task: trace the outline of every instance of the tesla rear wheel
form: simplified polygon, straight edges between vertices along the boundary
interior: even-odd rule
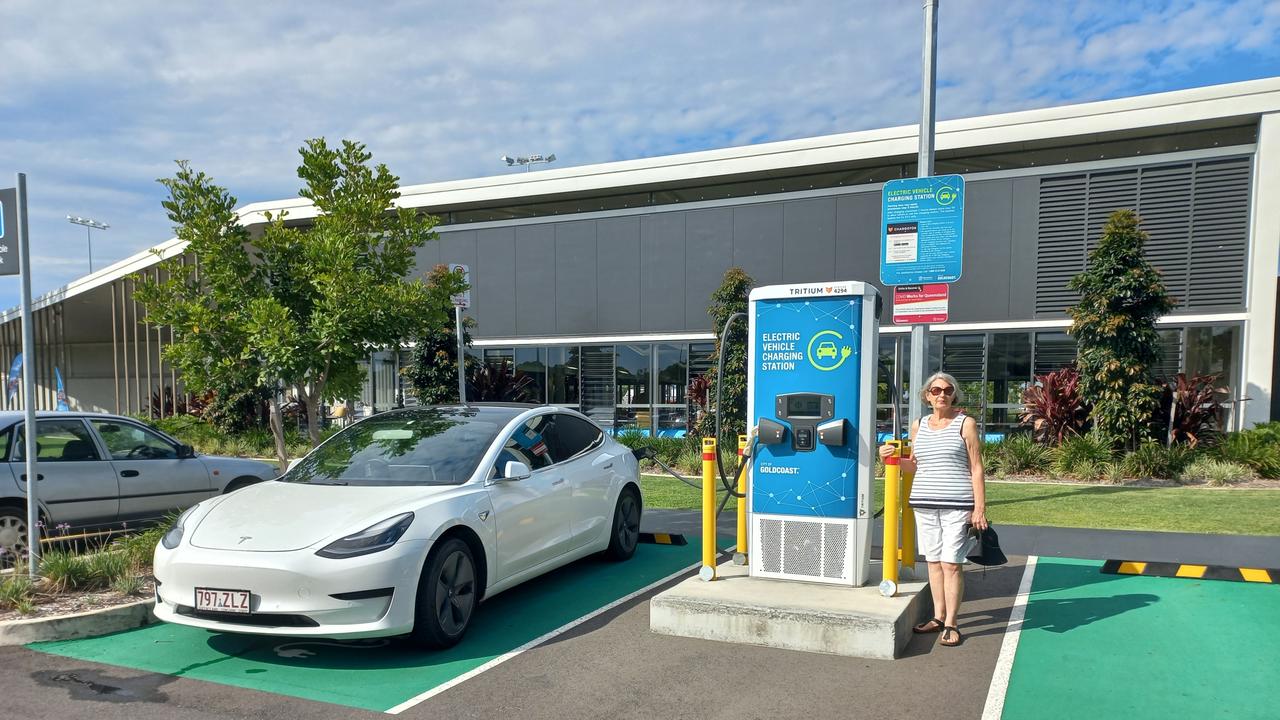
[[[450,538],[434,549],[428,558],[424,572],[419,584],[413,637],[416,642],[430,648],[441,649],[455,646],[465,634],[477,601],[475,564],[469,545],[457,538]]]
[[[642,509],[640,495],[633,486],[627,485],[621,492],[615,508],[610,543],[605,556],[611,560],[622,561],[632,558],[637,547]]]

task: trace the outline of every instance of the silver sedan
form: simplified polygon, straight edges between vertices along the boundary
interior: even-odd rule
[[[131,418],[104,414],[56,412],[37,413],[37,493],[46,535],[155,520],[211,497],[278,476],[274,466],[254,460],[196,454],[190,446]],[[0,412],[0,457],[8,469],[0,468],[0,546],[8,559],[27,551],[27,482],[25,458],[25,415],[21,412]]]

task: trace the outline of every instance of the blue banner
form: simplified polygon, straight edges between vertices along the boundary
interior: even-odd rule
[[[889,286],[955,282],[962,276],[963,230],[965,194],[964,178],[958,174],[934,177],[894,180],[885,184],[882,195],[882,225],[880,275],[882,283]]]
[[[56,394],[57,402],[56,411],[68,411],[70,410],[62,377],[58,368],[55,366]]]
[[[11,365],[7,378],[7,397],[9,405],[13,403],[17,395],[21,378],[22,364],[22,354],[18,353],[15,357]]]

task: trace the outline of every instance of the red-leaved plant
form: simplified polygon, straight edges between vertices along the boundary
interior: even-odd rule
[[[1224,410],[1223,402],[1229,395],[1229,389],[1219,385],[1220,377],[1216,375],[1198,375],[1189,377],[1183,373],[1177,373],[1166,386],[1161,401],[1162,416],[1158,425],[1165,427],[1169,439],[1174,443],[1184,443],[1192,448],[1203,442],[1211,442],[1221,430]]]
[[[1075,366],[1068,366],[1035,378],[1033,384],[1023,391],[1022,400],[1024,407],[1020,417],[1021,423],[1032,425],[1034,436],[1038,442],[1055,445],[1059,445],[1070,437],[1083,434],[1087,429],[1089,422],[1089,409],[1079,393],[1080,375]]]

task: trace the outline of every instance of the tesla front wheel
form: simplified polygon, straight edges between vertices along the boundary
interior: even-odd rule
[[[612,560],[619,561],[627,560],[634,555],[638,541],[642,507],[640,495],[634,486],[628,485],[621,492],[615,508],[611,533],[610,543],[606,552],[606,557]]]
[[[424,572],[419,584],[413,635],[415,642],[430,648],[441,649],[455,646],[464,636],[476,605],[477,595],[475,564],[469,545],[457,538],[450,538],[434,549],[428,558]]]

